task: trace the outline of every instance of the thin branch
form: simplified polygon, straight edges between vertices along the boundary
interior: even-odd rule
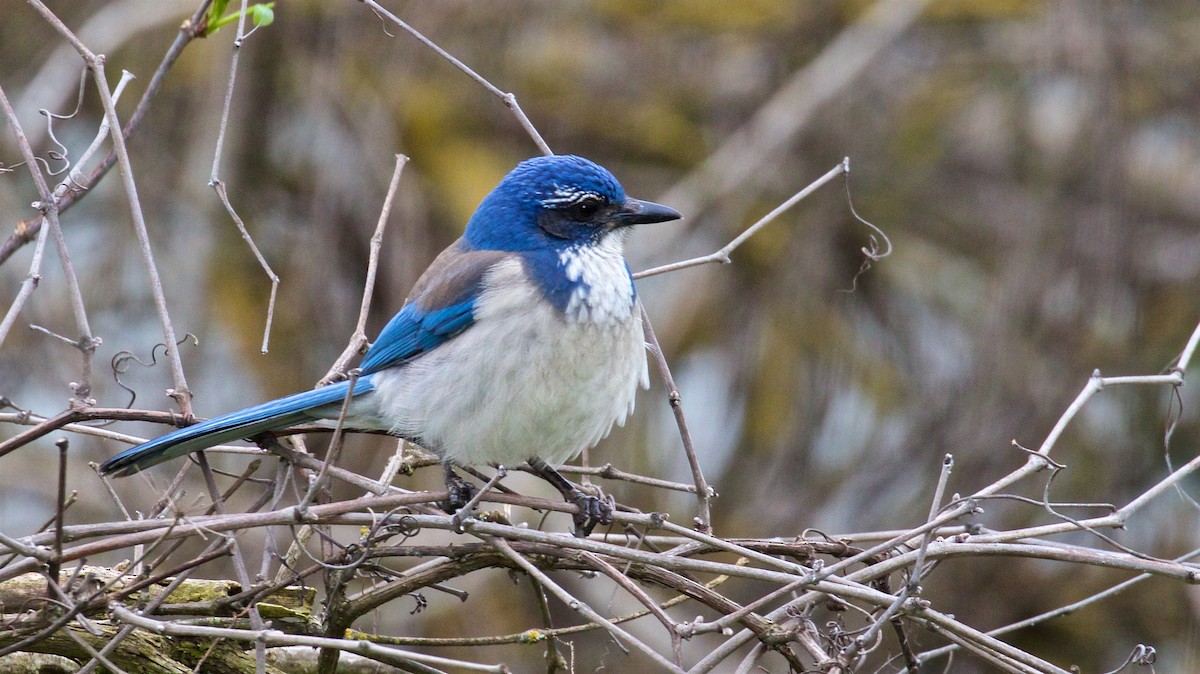
[[[316,497],[318,492],[325,488],[326,478],[331,467],[336,464],[339,455],[343,444],[345,424],[358,378],[358,370],[351,372],[346,394],[343,399],[332,437],[320,470],[314,479],[312,479],[304,496],[297,507],[302,517],[304,513]]]
[[[220,164],[231,107],[241,47],[246,37],[244,32],[248,0],[241,0],[241,10],[238,15],[237,35],[233,43],[233,52],[219,126],[209,184],[213,188],[242,237],[249,247],[263,271],[271,282],[271,287],[261,348],[263,355],[268,352],[270,334],[273,321],[276,298],[280,279],[272,269],[229,200],[225,184],[220,178]]]
[[[927,523],[934,521],[940,509],[946,486],[953,467],[954,461],[952,454],[946,454],[944,458],[927,520]],[[933,535],[931,529],[922,537],[912,571],[906,584],[906,588],[910,594],[920,594],[920,583],[924,566],[925,556]]]
[[[537,579],[540,584],[558,597],[562,602],[588,619],[605,627],[618,643],[626,642],[635,647],[663,669],[682,674],[683,670],[666,659],[656,651],[626,631],[598,613],[587,604],[573,596],[552,580],[533,564],[514,551],[507,541],[500,538],[484,537],[485,540],[491,543],[503,554],[519,566],[528,574]]]
[[[998,636],[1020,630],[1059,617],[1072,614],[1081,609],[1116,595],[1145,580],[1152,578],[1153,574],[1143,573],[1101,591],[1092,594],[1085,598],[1022,620],[987,632],[988,636]],[[951,653],[958,648],[955,644],[917,654],[917,660],[922,663]],[[1172,561],[1181,563],[1200,556],[1200,549],[1196,549]]]
[[[383,237],[403,169],[410,159],[405,155],[397,153],[395,166],[377,223],[369,245],[368,264],[358,319],[353,333],[347,346],[328,371],[316,385],[326,385],[344,374],[353,358],[364,351],[367,345],[366,326],[373,295]]]
[[[202,0],[189,21],[183,22],[175,39],[165,54],[122,132],[127,139],[139,125],[149,108],[151,102],[160,89],[166,75],[186,46],[203,33],[199,23],[213,0]],[[91,189],[117,161],[117,151],[113,148],[85,180],[73,180],[74,188],[64,195],[59,204],[59,214],[63,213],[89,193]],[[13,234],[0,245],[0,264],[4,263],[14,252],[36,237],[40,238],[44,216],[40,215],[32,219],[18,223]]]
[[[665,628],[671,640],[676,667],[682,668],[682,650],[681,637],[676,628],[676,622],[669,617],[647,593],[614,567],[597,555],[590,553],[583,553],[581,557],[616,583],[641,603]]]
[[[191,415],[190,393],[177,348],[173,347],[177,342],[158,271],[154,260],[129,157],[109,86],[104,73],[104,58],[93,53],[39,0],[27,0],[49,23],[72,44],[84,59],[93,75],[110,128],[110,134],[116,151],[123,184],[149,280],[155,305],[158,312],[171,365],[174,388],[167,393],[175,399],[184,415]]]
[[[462,523],[465,518],[470,516],[473,510],[482,499],[494,488],[496,488],[500,481],[507,476],[507,469],[502,465],[497,465],[493,476],[460,508],[452,515],[451,520],[453,528],[456,533],[463,533]]]
[[[995,494],[1030,475],[1051,465],[1047,457],[1068,425],[1088,401],[1106,386],[1128,384],[1163,384],[1176,386],[1182,383],[1182,374],[1178,372],[1167,375],[1157,375],[1145,377],[1118,377],[1106,378],[1102,377],[1099,370],[1095,370],[1088,382],[1060,417],[1037,451],[1031,454],[1023,466],[985,487],[975,492],[976,496]]]
[[[638,279],[710,263],[730,264],[730,254],[761,229],[834,178],[849,170],[849,158],[845,158],[842,162],[812,183],[798,192],[761,218],[720,249],[710,254],[657,267],[635,273],[633,277]]]
[[[50,231],[53,235],[63,271],[79,338],[70,342],[80,350],[83,360],[80,381],[74,384],[74,393],[80,405],[88,404],[90,396],[90,379],[92,358],[99,340],[92,335],[78,279],[59,223],[60,202],[62,195],[66,193],[68,185],[78,173],[78,169],[91,155],[100,144],[110,124],[107,119],[102,122],[96,138],[84,153],[66,179],[51,191],[38,163],[32,160],[33,151],[4,92],[0,88],[0,103],[13,131],[39,194],[39,200],[36,206],[50,223]],[[4,339],[24,301],[19,295],[20,302],[14,302],[0,330],[0,345]],[[114,94],[114,101],[118,99],[125,85],[132,76],[125,72]],[[35,255],[35,262],[41,261]]]
[[[500,99],[513,113],[519,123],[544,155],[553,155],[552,151],[520,107],[514,94],[502,91],[461,61],[392,13],[378,4],[375,0],[360,0],[380,16],[384,16],[460,70]]]
[[[673,413],[682,440],[683,448],[691,470],[697,497],[697,514],[694,521],[697,530],[707,534],[712,532],[711,507],[711,499],[716,493],[708,484],[703,474],[686,421],[682,403],[682,397],[675,383],[666,359],[644,306],[640,301],[639,305],[646,341],[658,365],[660,374],[668,390],[668,401]]]
[[[628,472],[615,467],[610,462],[599,466],[588,466],[562,465],[555,466],[556,471],[567,474],[579,474],[599,477],[612,480],[621,481],[675,491],[690,493],[699,493],[695,484],[688,484],[670,481]],[[1,420],[5,415],[0,415]]]
[[[1200,324],[1197,324],[1179,357],[1175,367],[1180,372],[1186,371],[1190,364],[1190,360],[1200,344]]]

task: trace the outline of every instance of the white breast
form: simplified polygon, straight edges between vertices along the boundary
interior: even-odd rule
[[[451,461],[464,465],[488,463],[516,465],[536,455],[551,463],[563,463],[606,436],[614,423],[622,424],[633,408],[637,386],[648,387],[646,355],[640,315],[617,239],[614,256],[607,251],[575,254],[568,262],[569,271],[591,285],[591,292],[572,296],[565,316],[546,303],[517,258],[504,261],[488,272],[476,310],[476,322],[462,334],[406,366],[376,374],[376,391],[369,397],[370,415],[386,423],[394,433],[419,438],[424,445]]]

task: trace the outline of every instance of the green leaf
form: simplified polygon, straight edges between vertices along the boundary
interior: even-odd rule
[[[265,26],[269,25],[274,21],[273,2],[269,3],[254,5],[251,9],[251,17],[254,23],[258,26]]]
[[[211,18],[219,15],[228,4],[229,0],[216,0],[210,9],[208,25],[205,35],[212,35],[221,28],[237,21],[241,15],[241,11],[236,11],[216,19]],[[247,13],[256,26],[265,26],[270,24],[274,21],[273,2],[252,5],[247,7]]]
[[[204,18],[206,28],[205,32],[205,36],[209,35],[216,31],[216,26],[220,21],[230,0],[214,0],[207,11]]]

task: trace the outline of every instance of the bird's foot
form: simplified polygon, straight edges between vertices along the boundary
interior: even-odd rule
[[[437,504],[444,512],[455,514],[466,506],[472,499],[476,492],[475,486],[458,475],[448,465],[445,469],[445,482],[448,492],[448,499]]]
[[[612,523],[615,506],[615,502],[612,497],[604,494],[597,489],[598,494],[587,494],[577,488],[572,490],[570,494],[564,494],[567,501],[577,506],[580,510],[572,516],[575,527],[574,536],[584,538],[590,535],[597,524],[607,525]]]
[[[574,485],[543,460],[537,457],[529,458],[529,464],[533,471],[554,486],[563,496],[566,502],[576,505],[579,510],[573,517],[575,528],[574,535],[581,538],[589,536],[597,524],[609,525],[613,522],[612,514],[615,508],[615,501],[592,484],[583,488],[594,490],[595,494],[587,494],[578,486]]]

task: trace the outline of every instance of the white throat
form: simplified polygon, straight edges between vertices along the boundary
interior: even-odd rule
[[[571,294],[565,313],[570,321],[578,323],[607,324],[627,321],[634,308],[634,289],[623,254],[624,231],[615,231],[607,234],[594,244],[577,245],[563,250],[559,257],[569,281],[578,285]]]

